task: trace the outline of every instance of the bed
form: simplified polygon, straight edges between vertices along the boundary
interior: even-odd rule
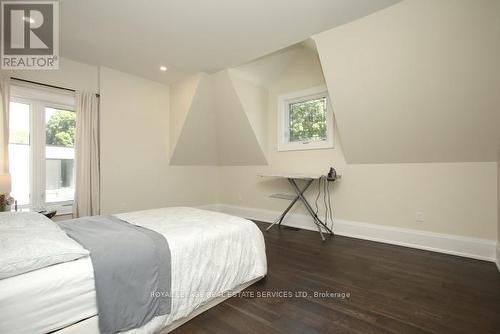
[[[253,222],[240,218],[224,214],[192,208],[175,207],[119,214],[115,216],[126,222],[158,232],[168,240],[171,254],[171,284],[172,294],[171,309],[169,314],[155,317],[142,327],[130,330],[125,333],[167,333],[198,314],[229,297],[232,293],[240,291],[264,277],[268,273],[263,235]],[[68,333],[99,333],[97,308],[93,266],[90,257],[86,256],[78,259],[38,269],[19,275],[0,280],[0,333],[39,333],[56,332],[61,334]]]

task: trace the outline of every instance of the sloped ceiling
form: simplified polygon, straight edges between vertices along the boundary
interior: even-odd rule
[[[146,1],[128,0],[113,1],[93,0],[60,0],[60,42],[61,56],[95,65],[101,65],[169,84],[200,72],[214,73],[223,69],[239,65],[301,41],[316,33],[326,30],[364,16],[395,3],[400,0],[259,0],[245,1],[223,0],[199,1],[173,0],[150,0]],[[169,67],[168,72],[159,72],[160,64]]]
[[[170,165],[263,165],[267,164],[263,148],[265,141],[265,120],[264,115],[267,105],[267,92],[260,88],[249,83],[236,79],[236,89],[228,69],[211,75],[202,73],[185,80],[173,86],[171,93],[171,142],[172,144]]]
[[[466,1],[446,0],[407,0],[358,20],[314,36],[334,109],[338,129],[347,161],[351,163],[390,163],[496,161],[496,153],[500,144],[500,2],[485,0]]]
[[[270,87],[281,74],[287,69],[291,62],[293,62],[297,54],[301,51],[301,47],[294,45],[278,51],[234,68],[230,68],[231,76],[254,84],[261,87]]]

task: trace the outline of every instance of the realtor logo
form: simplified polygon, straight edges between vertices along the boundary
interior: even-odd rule
[[[21,69],[19,70],[34,69],[58,69],[59,61],[59,5],[58,1],[1,1],[2,32],[1,53],[1,68],[10,70]]]

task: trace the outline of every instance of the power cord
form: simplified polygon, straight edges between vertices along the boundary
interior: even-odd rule
[[[330,187],[329,188],[330,181],[328,180],[328,176],[322,174],[318,180],[318,190],[317,195],[315,199],[315,215],[317,216],[319,212],[319,208],[318,203],[320,197],[323,193],[323,202],[325,210],[325,214],[324,221],[326,226],[333,230],[334,221],[333,220],[333,211],[331,202]]]

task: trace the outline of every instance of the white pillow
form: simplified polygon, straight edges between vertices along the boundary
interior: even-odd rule
[[[2,212],[0,215],[0,279],[6,278],[59,263],[66,262],[86,256],[90,253],[78,243],[67,236],[63,230],[54,222],[40,214],[26,212],[18,213]]]

